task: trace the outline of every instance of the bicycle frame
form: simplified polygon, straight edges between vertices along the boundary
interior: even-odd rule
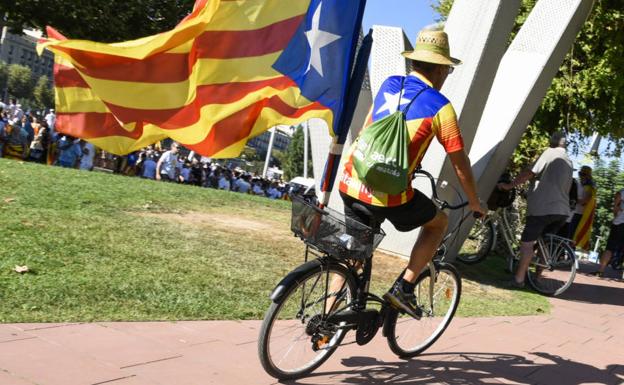
[[[382,308],[381,316],[383,317],[384,309],[387,305],[383,299],[369,292],[372,272],[372,255],[364,261],[357,262],[351,265],[344,261],[335,259],[335,262],[342,264],[350,270],[356,279],[357,287],[357,291],[356,298],[338,310],[333,309],[334,303],[327,309],[327,298],[329,295],[330,284],[326,281],[325,301],[324,308],[326,313],[333,311],[336,312],[347,309],[350,307],[354,310],[365,310],[368,302],[372,300],[381,304]],[[440,244],[434,258],[430,261],[425,269],[428,269],[431,278],[431,282],[435,282],[437,273],[435,265],[435,261],[443,261],[446,256],[446,243],[450,238],[454,236],[471,213],[469,211],[457,224],[454,229],[447,233]],[[452,205],[447,202],[440,199],[437,194],[437,189],[435,184],[435,180],[431,174],[419,168],[413,174],[421,174],[426,176],[430,181],[432,188],[432,200],[438,205],[440,209],[449,209],[454,210],[463,208],[467,206],[469,202],[464,202],[457,205]],[[429,285],[429,300],[433,309],[433,300],[435,285]],[[379,227],[381,223],[373,223],[371,227]],[[308,248],[312,245],[307,245],[306,250],[306,260],[307,262]],[[358,267],[362,267],[362,273],[358,274]],[[327,320],[327,314],[324,314],[322,319]],[[343,282],[340,290],[344,289],[345,282]],[[325,278],[328,282],[329,272]]]
[[[496,241],[496,234],[499,230],[499,228],[506,246],[510,256],[514,256],[518,253],[516,250],[518,246],[516,236],[513,227],[509,218],[509,208],[498,208],[494,213],[490,215],[495,228],[495,236],[494,241]]]

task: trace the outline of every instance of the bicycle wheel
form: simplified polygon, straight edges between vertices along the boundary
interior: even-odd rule
[[[325,307],[332,308],[328,303],[335,303],[333,310],[343,307],[351,301],[355,294],[355,281],[348,269],[338,264],[322,264],[314,267],[304,274],[300,279],[294,280],[277,303],[272,303],[265,316],[260,332],[258,351],[261,363],[268,374],[281,380],[298,378],[313,371],[329,358],[341,342],[348,330],[337,325],[324,321]],[[341,280],[345,283],[334,288],[331,287],[334,279]]]
[[[467,264],[475,264],[481,262],[493,249],[496,243],[496,228],[492,220],[488,217],[481,221],[476,221],[461,248],[457,257],[460,262]]]
[[[427,270],[422,273],[417,280],[415,293],[417,297],[417,302],[423,313],[422,319],[416,320],[410,316],[393,311],[388,315],[386,320],[387,324],[386,335],[390,349],[400,357],[413,357],[425,351],[441,336],[451,321],[458,306],[461,294],[461,279],[456,269],[450,264],[441,263],[436,265],[436,277],[432,283],[430,272]]]
[[[543,242],[545,247],[546,255],[542,256],[539,248],[527,272],[527,278],[530,285],[537,291],[543,294],[552,296],[556,296],[564,292],[572,283],[575,277],[576,271],[576,260],[574,251],[566,239],[555,235],[548,234],[543,237]]]

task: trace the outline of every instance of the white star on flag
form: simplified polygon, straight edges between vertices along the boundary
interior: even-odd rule
[[[320,50],[326,46],[342,38],[341,36],[320,30],[320,21],[322,2],[321,2],[313,15],[311,29],[305,32],[311,51],[310,61],[306,70],[306,74],[312,66],[319,74],[322,78],[324,75]]]
[[[411,100],[404,98],[401,92],[394,94],[384,92],[385,103],[377,110],[376,114],[379,114],[386,110],[390,113],[394,113],[398,106],[407,105]],[[400,95],[400,101],[398,100]]]

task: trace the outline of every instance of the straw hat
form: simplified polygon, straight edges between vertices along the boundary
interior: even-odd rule
[[[414,50],[410,51],[406,51],[401,54],[408,59],[424,62],[436,64],[455,66],[463,63],[458,59],[450,57],[450,51],[447,33],[441,30],[434,30],[424,29],[418,33]]]

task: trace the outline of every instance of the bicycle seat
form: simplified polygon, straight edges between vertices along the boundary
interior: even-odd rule
[[[370,210],[369,210],[363,205],[359,203],[353,203],[351,207],[353,211],[368,219],[368,223],[364,223],[368,226],[373,229],[375,233],[378,233],[380,228],[381,223],[376,219]]]

